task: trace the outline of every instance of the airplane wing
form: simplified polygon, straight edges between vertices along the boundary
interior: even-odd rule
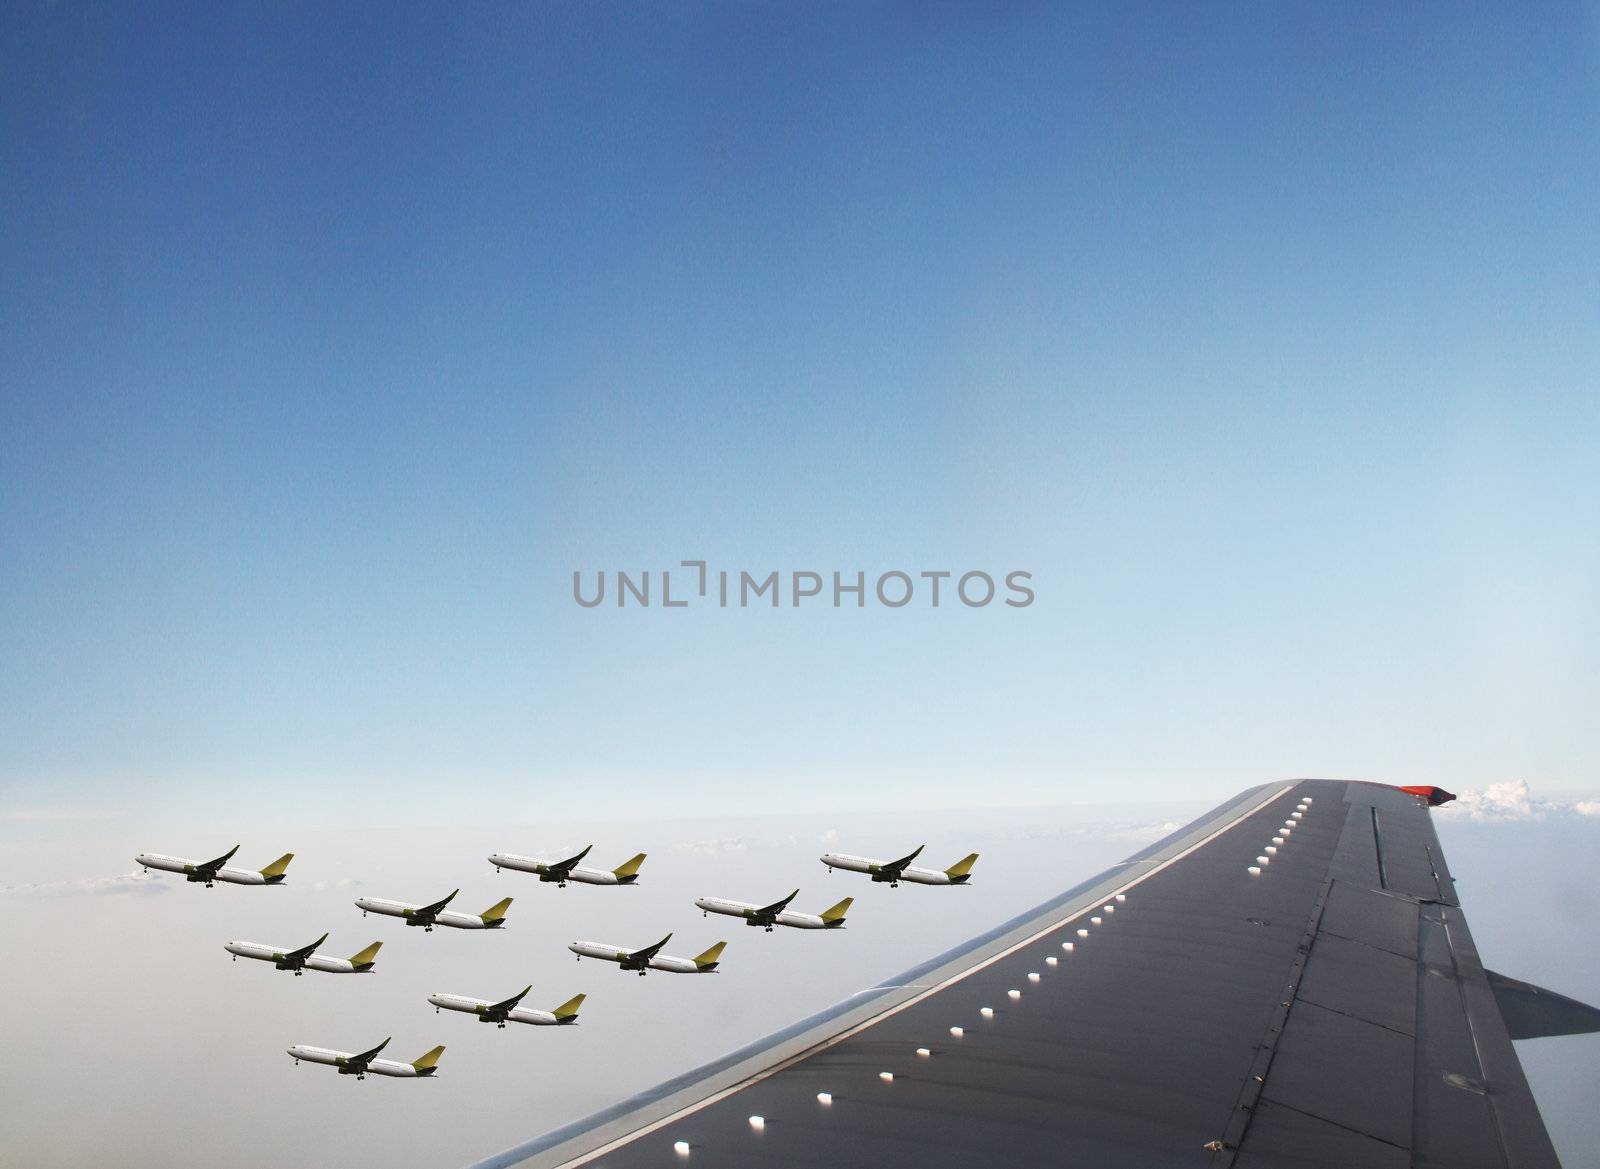
[[[418,916],[433,915],[444,909],[458,894],[458,889],[440,901],[420,907],[413,912]]]
[[[925,845],[920,845],[912,853],[902,858],[881,865],[880,869],[884,871],[902,871],[916,859],[924,849]]]
[[[481,1162],[478,1169],[541,1169],[585,1165],[615,1169],[668,1163],[677,1145],[692,1168],[969,1169],[974,1165],[1055,1165],[1101,1169],[1402,1169],[1556,1169],[1556,1158],[1465,920],[1428,813],[1428,796],[1370,783],[1308,780],[1254,788],[1144,851],[961,946],[774,1035],[605,1111]]]
[[[658,953],[670,939],[673,934],[670,933],[658,942],[652,945],[629,953],[629,959],[647,961]]]
[[[531,984],[523,990],[505,1000],[493,1004],[488,1008],[490,1012],[503,1012],[513,1010],[529,992],[531,988]]]
[[[285,957],[293,959],[302,959],[311,955],[324,943],[329,935],[325,933],[318,939],[309,945],[287,952]]]
[[[569,871],[580,863],[592,849],[592,843],[573,857],[546,867],[551,871]]]
[[[221,856],[211,861],[195,866],[198,870],[214,872],[224,866],[238,850],[240,846],[236,844]]]
[[[371,1062],[390,1042],[390,1038],[386,1038],[383,1042],[372,1049],[348,1058],[347,1062],[354,1064],[360,1064],[364,1065]]]
[[[755,912],[759,915],[774,915],[783,911],[799,893],[797,888],[794,892],[777,902],[760,908]]]

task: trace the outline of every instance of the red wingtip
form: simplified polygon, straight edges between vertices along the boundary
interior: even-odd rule
[[[1436,786],[1426,785],[1424,786],[1401,786],[1398,790],[1425,798],[1431,806],[1437,806],[1455,799],[1456,795]]]

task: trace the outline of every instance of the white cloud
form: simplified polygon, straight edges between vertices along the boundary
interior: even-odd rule
[[[1527,782],[1522,780],[1511,780],[1490,785],[1483,789],[1462,791],[1454,802],[1443,806],[1438,810],[1447,815],[1458,815],[1474,821],[1495,823],[1534,822],[1569,816],[1600,817],[1600,800],[1571,801],[1539,799],[1533,795]]]
[[[146,872],[134,871],[126,874],[62,881],[0,886],[0,896],[43,897],[61,897],[85,895],[115,895],[119,894],[148,895],[164,893],[171,887],[169,882]]]

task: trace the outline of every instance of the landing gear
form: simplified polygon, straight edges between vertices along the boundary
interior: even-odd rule
[[[303,970],[297,968],[292,971],[294,976],[298,977],[303,975]]]
[[[498,1029],[506,1029],[506,1022],[500,1022],[496,1025]]]

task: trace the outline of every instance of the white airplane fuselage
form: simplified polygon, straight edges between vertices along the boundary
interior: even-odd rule
[[[897,873],[885,869],[883,861],[846,854],[828,853],[819,858],[829,868],[869,874],[874,881],[893,883],[901,881],[931,885],[949,885],[966,883],[964,880],[954,880],[945,871],[908,866]]]
[[[497,1022],[488,1012],[495,1004],[487,1000],[449,994],[432,994],[427,997],[429,1002],[439,1008],[478,1015],[482,1022]],[[559,1018],[552,1012],[519,1006],[505,1013],[504,1017],[506,1021],[535,1025],[568,1025],[576,1022],[576,1015]]]
[[[575,941],[567,947],[581,958],[587,957],[619,963],[626,969],[635,969],[641,975],[645,973],[645,968],[676,973],[710,973],[714,971],[701,969],[692,959],[656,954],[640,965],[629,962],[630,951],[623,947],[590,941]]]
[[[723,899],[722,898],[697,898],[694,903],[705,912],[743,918],[747,925],[754,927],[761,926],[772,928],[759,914],[760,906]],[[805,929],[837,928],[843,924],[842,919],[834,923],[827,922],[819,915],[803,913],[786,909],[772,916],[770,920],[773,924]]]
[[[282,967],[292,949],[251,942],[229,941],[223,948],[235,956],[273,962]],[[314,953],[299,960],[298,965],[306,969],[332,973],[369,973],[371,968],[359,969],[350,960],[328,957]]]
[[[431,1068],[426,1072],[420,1071],[414,1065],[395,1060],[376,1058],[371,1060],[360,1070],[350,1062],[355,1054],[305,1045],[296,1045],[286,1050],[296,1061],[304,1061],[338,1067],[341,1074],[354,1074],[358,1076],[368,1073],[399,1078],[431,1078]]]
[[[503,927],[504,919],[487,920],[475,914],[446,910],[437,911],[430,920],[415,916],[424,906],[385,899],[364,897],[356,899],[354,903],[366,913],[373,913],[405,919],[408,925],[420,925],[429,930],[434,924],[459,929],[495,929]]]
[[[550,871],[551,866],[560,863],[542,859],[513,854],[502,854],[496,853],[486,858],[498,869],[509,869],[538,875],[542,881],[563,884],[568,881],[597,885],[609,885],[613,886],[634,884],[632,878],[624,879],[609,870],[581,867],[574,867],[563,874]]]
[[[139,854],[135,857],[136,863],[147,869],[154,869],[186,875],[192,881],[209,881],[198,868],[198,862],[187,859],[159,854]],[[215,871],[212,880],[245,885],[271,885],[279,883],[265,877],[262,872],[228,867],[222,867]]]

